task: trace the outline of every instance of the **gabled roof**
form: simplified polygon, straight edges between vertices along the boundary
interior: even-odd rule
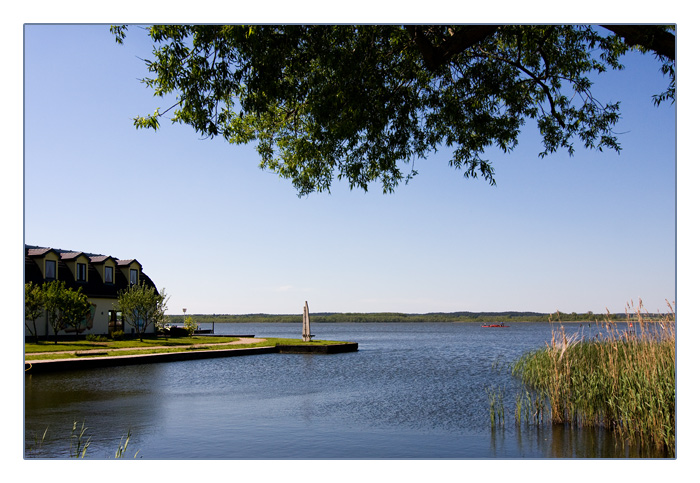
[[[60,253],[60,256],[62,260],[72,260],[77,258],[82,255],[87,256],[82,252],[69,251],[65,251]]]
[[[50,252],[54,252],[58,255],[61,255],[55,249],[43,247],[26,246],[27,248],[27,255],[31,257],[39,256],[43,256]]]
[[[91,263],[96,264],[100,264],[104,263],[110,259],[116,262],[116,261],[113,257],[106,255],[96,255],[92,254],[94,255],[89,256],[90,260]]]

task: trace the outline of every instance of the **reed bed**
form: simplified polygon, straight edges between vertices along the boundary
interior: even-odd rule
[[[609,318],[595,324],[601,329],[594,337],[587,337],[583,331],[568,336],[562,327],[553,330],[551,343],[544,348],[525,354],[513,366],[513,372],[526,385],[516,404],[516,423],[521,421],[523,411],[529,421],[534,407],[534,419],[539,421],[543,414],[552,423],[569,424],[576,427],[601,426],[612,430],[625,440],[651,446],[675,457],[675,355],[676,319],[673,305],[668,302],[669,313],[659,317],[650,317],[639,300],[638,307],[628,303],[627,320],[614,322]],[[547,402],[544,414],[541,399]],[[534,400],[529,391],[535,391]]]

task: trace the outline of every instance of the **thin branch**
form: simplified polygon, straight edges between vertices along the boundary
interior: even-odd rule
[[[551,90],[541,77],[538,76],[533,72],[528,69],[519,62],[515,62],[503,57],[494,55],[487,52],[482,49],[478,49],[486,56],[498,60],[518,69],[527,75],[534,81],[541,86],[545,95],[546,95],[550,105],[551,114],[555,118],[562,128],[566,127],[561,115],[557,110],[555,101],[551,94]],[[545,74],[545,79],[548,77]]]

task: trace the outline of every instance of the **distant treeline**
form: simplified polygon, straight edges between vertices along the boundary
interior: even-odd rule
[[[549,320],[567,322],[573,321],[602,322],[607,318],[613,320],[625,320],[625,314],[594,314],[590,312],[581,314],[573,313],[558,313],[550,314],[531,312],[454,312],[448,313],[409,314],[399,313],[310,313],[311,322],[322,323],[380,323],[403,322],[474,322],[491,323],[504,321],[509,322],[540,322]],[[241,315],[219,314],[193,314],[192,316],[198,324],[219,323],[300,323],[302,314],[249,314]],[[182,321],[182,315],[170,315],[171,322],[177,323]]]

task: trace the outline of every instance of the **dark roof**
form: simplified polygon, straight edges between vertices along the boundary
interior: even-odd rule
[[[36,284],[42,284],[46,282],[42,275],[41,269],[36,259],[52,250],[60,255],[57,265],[58,280],[65,282],[66,287],[76,290],[80,287],[82,292],[89,297],[106,298],[117,298],[119,292],[129,287],[129,281],[119,269],[114,270],[114,283],[104,283],[100,272],[94,264],[102,263],[111,257],[119,265],[120,260],[110,256],[67,250],[55,249],[25,245],[25,283],[32,282]],[[77,282],[67,265],[65,260],[71,260],[84,253],[91,260],[88,265],[87,282]],[[144,272],[140,271],[139,282],[149,286],[156,287],[153,282]],[[126,262],[136,261],[133,259]]]

